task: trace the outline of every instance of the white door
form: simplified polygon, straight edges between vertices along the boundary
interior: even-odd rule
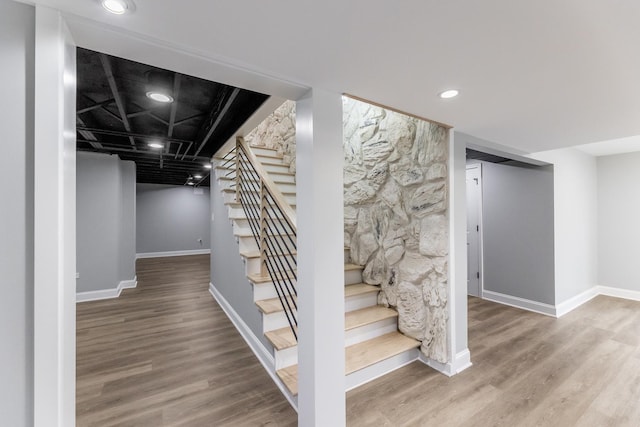
[[[467,280],[468,288],[468,294],[477,297],[481,297],[481,289],[480,236],[481,177],[481,164],[467,166],[466,174],[466,190],[467,212],[467,259],[468,263],[467,270],[468,276]]]

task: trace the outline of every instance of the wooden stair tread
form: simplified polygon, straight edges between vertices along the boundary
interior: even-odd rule
[[[250,282],[255,283],[265,283],[270,282],[272,281],[269,275],[267,274],[263,275],[259,273],[253,273],[255,274],[250,274],[247,276]],[[290,272],[286,272],[286,273],[289,278],[293,278],[294,276],[293,272],[289,271]]]
[[[258,258],[261,256],[260,251],[256,250],[254,251],[250,251],[240,252],[240,255],[245,258]],[[290,252],[292,253],[284,253],[280,252],[276,254],[270,255],[269,254],[270,257],[277,256],[284,256],[295,255],[298,253],[295,251]]]
[[[346,263],[345,266],[345,271],[362,270],[364,269],[364,266],[362,266],[355,264],[350,263]]]
[[[357,284],[345,285],[345,297],[349,297],[354,296],[361,295],[369,293],[380,292],[380,287],[363,283],[359,283]]]
[[[276,372],[278,376],[282,381],[293,396],[298,395],[297,372],[298,372],[297,368],[297,364],[281,369],[277,370]]]
[[[269,331],[264,334],[265,336],[273,346],[277,350],[281,350],[292,347],[296,346],[297,342],[291,328],[288,326],[286,327]]]
[[[398,313],[394,310],[381,306],[374,306],[345,313],[345,331],[353,329],[357,327],[364,326],[382,320],[389,318],[397,317]],[[292,330],[288,326],[286,327],[266,332],[265,335],[272,344],[276,350],[281,350],[298,345]]]
[[[297,192],[293,191],[281,191],[282,194],[286,196],[295,196]],[[225,188],[221,190],[225,193],[236,193],[236,189],[234,188]],[[258,191],[249,191],[252,193],[258,193]]]
[[[397,311],[383,306],[373,306],[345,313],[345,329],[346,331],[380,321],[385,319],[397,317],[398,315]]]
[[[420,342],[411,338],[405,336],[398,332],[393,332],[350,346],[345,349],[345,376],[402,353],[420,346]],[[292,395],[296,396],[298,392],[297,375],[297,364],[275,371]]]
[[[265,314],[270,314],[282,311],[284,310],[281,302],[279,297],[274,298],[261,300],[255,302],[261,312]],[[293,309],[293,304],[296,298],[295,297],[287,296],[286,298],[289,302],[290,305]]]
[[[250,230],[246,230],[238,231],[234,232],[234,236],[239,237],[252,237],[254,236],[253,232],[249,229]],[[293,234],[289,233],[270,233],[267,235],[272,236],[294,236]]]
[[[268,274],[266,275],[262,275],[258,273],[254,273],[256,274],[250,274],[247,276],[249,280],[250,281],[254,283],[262,283],[268,282],[272,281]],[[353,264],[345,264],[345,271],[346,271],[350,268],[349,266],[355,265]],[[294,276],[292,272],[288,272],[289,276],[290,277]],[[364,267],[359,266],[355,266],[361,269]],[[347,287],[350,286],[355,286],[353,285],[347,285]]]
[[[266,314],[270,314],[283,311],[283,308],[279,298],[276,297],[268,299],[256,301],[256,304],[261,311]],[[349,285],[345,287],[345,297],[355,296],[370,293],[379,292],[379,287],[374,286],[361,283],[359,284]],[[256,253],[258,257],[260,253]]]
[[[347,375],[404,352],[419,347],[421,343],[398,332],[392,332],[387,334],[365,341],[350,346],[345,349],[345,373]]]
[[[295,182],[285,181],[282,180],[277,178],[273,178],[272,181],[277,184],[288,184],[293,185],[297,184]],[[218,180],[227,181],[235,181],[236,179],[235,177],[229,176],[224,176],[217,178]],[[248,181],[254,182],[258,181],[254,179],[248,179]]]
[[[242,208],[242,204],[240,202],[236,201],[229,201],[224,203],[227,206],[235,208]],[[293,203],[287,203],[295,210],[296,205],[297,203],[295,202],[291,202]],[[258,203],[251,203],[251,205],[256,206],[260,206],[260,204]]]

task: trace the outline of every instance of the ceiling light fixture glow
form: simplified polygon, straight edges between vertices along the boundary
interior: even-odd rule
[[[191,182],[187,182],[187,185],[192,186],[194,185],[194,183],[190,181]]]
[[[148,146],[151,148],[157,149],[161,149],[165,146],[163,144],[156,142],[153,142],[148,144]]]
[[[206,169],[212,169],[212,165],[210,164],[205,164],[204,167]]]
[[[446,90],[440,93],[439,96],[440,98],[445,99],[449,99],[455,97],[459,94],[459,91],[455,89],[449,89],[451,90]]]
[[[165,103],[170,103],[174,101],[173,97],[165,93],[151,91],[146,93],[146,96],[151,99],[158,102]]]
[[[201,179],[202,177],[202,175],[198,174],[194,175],[194,178],[197,179]]]
[[[120,15],[127,13],[129,9],[128,2],[121,0],[102,0],[102,5],[104,9],[113,14]]]

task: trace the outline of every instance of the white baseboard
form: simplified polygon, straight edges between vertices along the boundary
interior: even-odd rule
[[[608,296],[637,301],[640,301],[640,291],[630,290],[604,286],[593,286],[593,287],[561,303],[554,306],[490,291],[483,291],[483,298],[492,301],[534,312],[558,318],[563,316],[574,310],[599,295]]]
[[[76,293],[76,303],[108,299],[115,298],[119,297],[123,289],[128,289],[137,287],[137,276],[130,280],[122,281],[115,287],[117,288],[92,291],[80,292]]]
[[[454,359],[450,362],[442,363],[428,358],[420,351],[418,359],[430,367],[449,377],[453,376],[472,366],[470,358],[470,353],[468,349],[465,349],[455,355]]]
[[[136,256],[137,259],[144,258],[173,257],[176,256],[184,256],[195,255],[210,254],[211,250],[209,249],[200,249],[196,250],[173,251],[159,252],[137,253]]]
[[[555,316],[559,318],[572,311],[600,294],[598,289],[598,285],[591,288],[561,303],[556,305],[555,310]]]
[[[483,299],[484,299],[500,303],[514,307],[554,317],[556,316],[556,307],[552,305],[538,302],[522,298],[491,291],[483,290],[482,295]]]
[[[620,288],[609,287],[605,286],[597,286],[599,295],[609,296],[614,297],[637,301],[640,301],[640,291],[629,290]]]
[[[211,282],[209,285],[209,291],[238,331],[268,373],[272,378],[282,393],[289,402],[293,408],[297,411],[297,403],[294,397],[287,391],[285,386],[275,372],[275,363],[274,358],[255,335],[224,297],[215,287]]]

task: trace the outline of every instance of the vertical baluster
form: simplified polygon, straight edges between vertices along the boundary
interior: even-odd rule
[[[236,173],[235,178],[236,194],[235,198],[237,203],[241,201],[240,191],[241,192],[240,178],[241,170],[240,166],[241,156],[241,140],[239,136],[236,140],[235,157],[235,165]]]
[[[267,274],[266,267],[266,256],[267,248],[266,239],[268,238],[267,234],[268,223],[267,225],[266,215],[268,215],[266,204],[264,183],[262,179],[260,179],[260,192],[259,196],[260,200],[260,243],[260,256],[261,274],[263,275]]]

